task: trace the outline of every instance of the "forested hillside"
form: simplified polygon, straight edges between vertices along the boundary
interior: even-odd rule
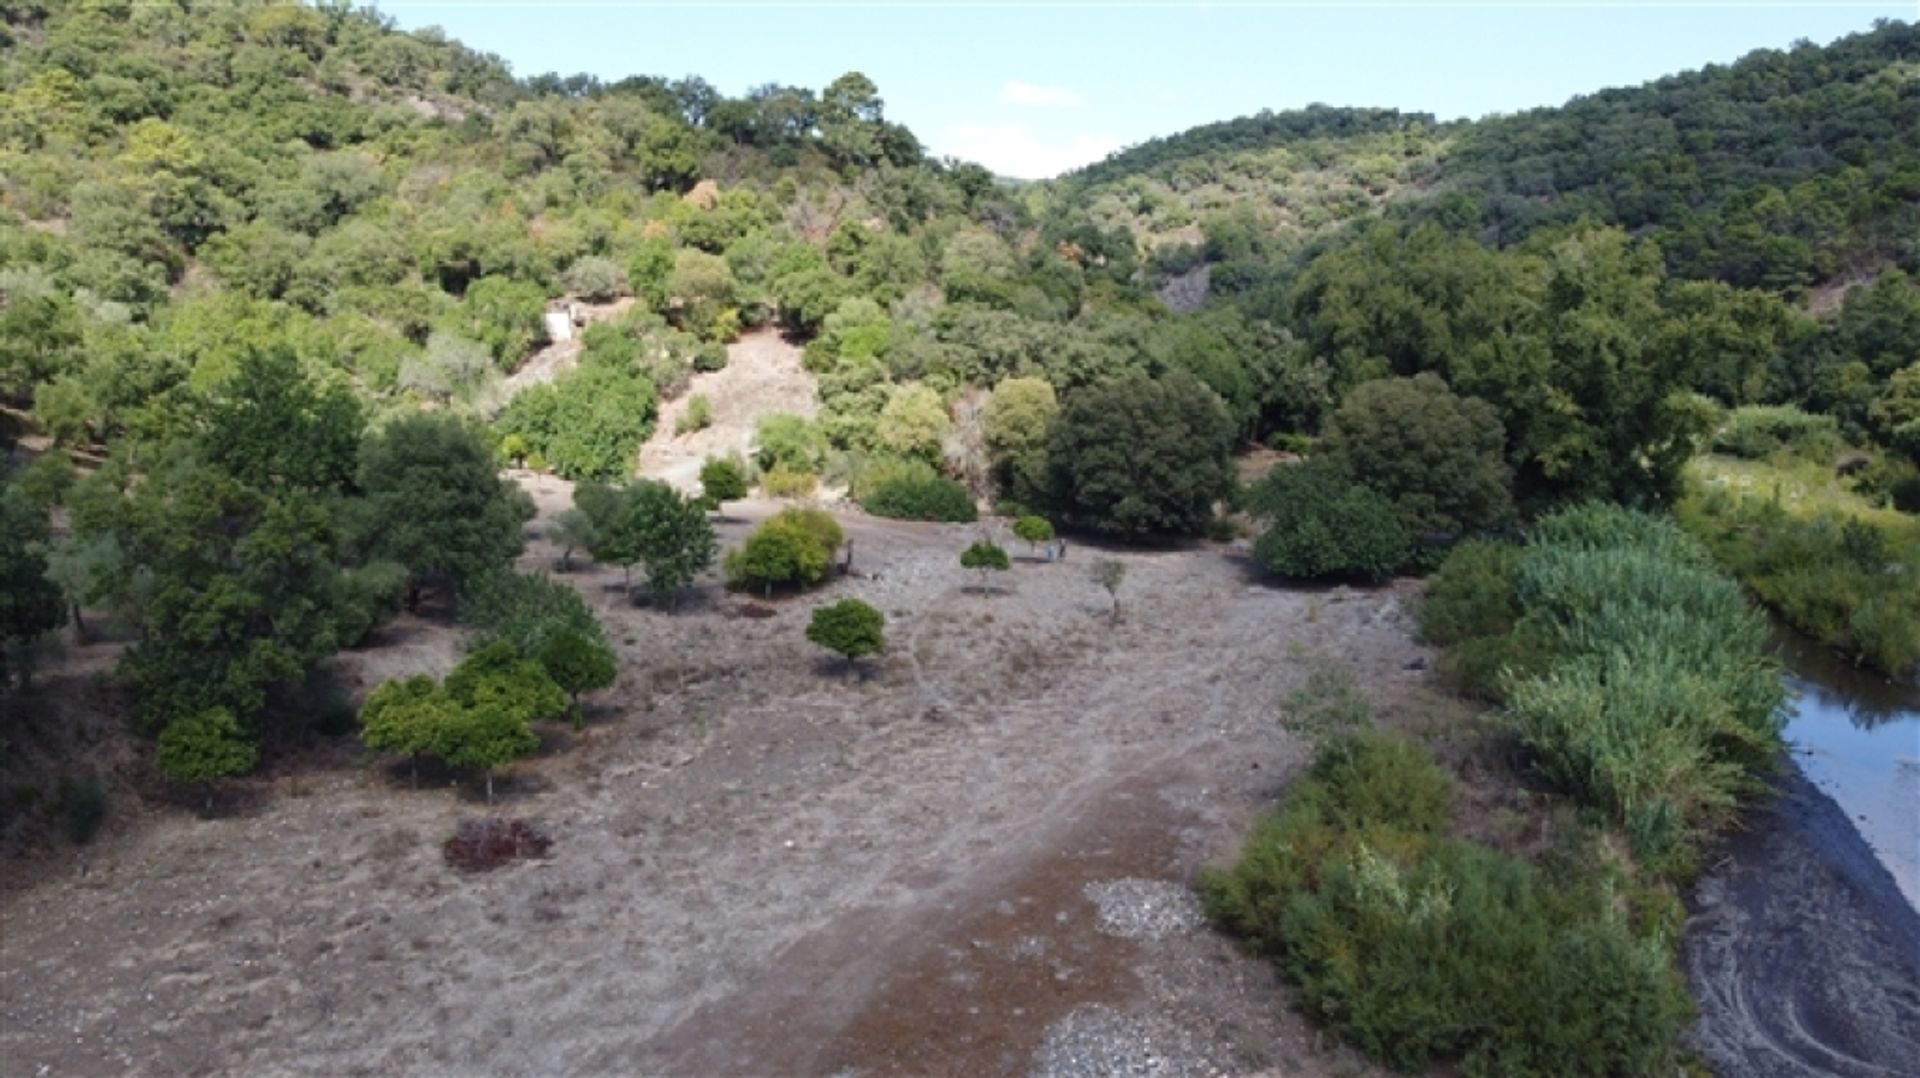
[[[754,461],[793,489],[820,474],[887,514],[942,516],[993,498],[1128,539],[1230,527],[1214,511],[1235,494],[1225,456],[1254,439],[1322,453],[1296,489],[1254,493],[1245,507],[1294,534],[1379,537],[1366,554],[1265,543],[1260,557],[1290,576],[1377,576],[1433,561],[1446,544],[1573,499],[1666,504],[1730,406],[1771,405],[1831,415],[1836,437],[1883,449],[1859,475],[1867,495],[1911,505],[1920,440],[1920,237],[1920,29],[1893,22],[1826,48],[1802,46],[1520,115],[1440,126],[1425,115],[1325,108],[1239,119],[1144,145],[1053,183],[1010,187],[975,165],[930,159],[858,72],[816,89],[768,84],[732,99],[698,79],[514,77],[499,60],[344,4],[24,1],[0,7],[0,394],[9,442],[31,435],[108,466],[70,493],[56,452],[10,486],[10,556],[23,580],[51,573],[61,586],[8,612],[8,642],[19,649],[87,605],[110,605],[139,627],[124,673],[145,686],[193,674],[192,702],[247,713],[335,646],[360,638],[396,600],[484,578],[506,550],[498,534],[400,550],[368,532],[377,499],[421,480],[407,453],[467,476],[485,461],[521,461],[575,480],[629,478],[660,402],[727,357],[719,344],[766,326],[802,340],[821,389],[818,420],[769,416]],[[500,381],[547,340],[547,310],[562,300],[623,306],[587,329],[579,365],[510,399]],[[163,624],[219,638],[237,672],[229,692],[160,650]],[[198,589],[174,610],[166,586],[218,570],[249,596],[209,629]],[[1201,269],[1213,302],[1173,316],[1153,292]],[[166,538],[227,520],[230,551],[181,551]],[[245,609],[281,588],[312,604],[263,621]],[[506,519],[477,479],[467,523]],[[155,689],[141,703],[155,729],[176,712]],[[56,535],[43,509],[71,504]],[[400,422],[423,408],[440,428]]]

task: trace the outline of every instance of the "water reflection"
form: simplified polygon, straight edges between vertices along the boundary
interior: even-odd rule
[[[1843,714],[1856,726],[1871,728],[1888,723],[1920,721],[1920,687],[1899,684],[1850,663],[1833,650],[1783,628],[1776,634],[1782,658],[1790,674],[1789,682],[1802,696],[1796,707],[1804,709],[1810,706],[1835,714]]]
[[[1920,688],[1898,685],[1854,667],[1823,646],[1782,631],[1781,652],[1789,672],[1788,682],[1796,694],[1785,732],[1795,762],[1817,787],[1834,799],[1894,877],[1911,904],[1920,909]]]

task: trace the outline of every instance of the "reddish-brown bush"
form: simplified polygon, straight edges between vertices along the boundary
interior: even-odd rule
[[[445,843],[444,851],[447,862],[460,871],[474,872],[491,870],[516,859],[544,858],[552,846],[552,838],[537,824],[525,819],[492,818],[461,820],[454,835]]]

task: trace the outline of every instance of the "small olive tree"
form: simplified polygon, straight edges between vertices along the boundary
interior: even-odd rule
[[[435,680],[425,674],[410,678],[388,680],[369,696],[359,715],[363,743],[374,751],[407,755],[413,782],[417,785],[417,763],[420,755],[432,751],[441,728],[452,714],[455,706]]]
[[[862,656],[884,651],[884,615],[871,605],[858,599],[849,598],[815,609],[806,632],[807,639],[842,656],[851,665]]]
[[[1007,571],[1012,564],[1005,550],[985,538],[975,541],[959,555],[962,568],[977,571],[980,575],[980,587],[984,592],[989,573],[995,571]]]
[[[583,713],[578,700],[582,693],[613,685],[617,672],[612,650],[605,644],[573,630],[564,630],[550,637],[537,655],[537,660],[557,685],[568,694],[574,729],[579,730],[583,724]]]
[[[1053,540],[1055,536],[1055,531],[1051,523],[1044,518],[1032,515],[1020,517],[1013,526],[1014,535],[1028,544],[1031,552],[1036,552],[1039,544]]]
[[[1114,559],[1099,559],[1094,562],[1090,575],[1093,582],[1108,592],[1111,604],[1110,618],[1117,623],[1120,616],[1120,604],[1118,598],[1118,592],[1124,581],[1127,572],[1125,564]]]

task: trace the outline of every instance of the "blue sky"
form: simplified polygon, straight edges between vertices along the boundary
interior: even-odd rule
[[[379,0],[376,5],[407,29],[437,24],[457,39],[507,59],[517,74],[590,72],[612,81],[629,74],[700,75],[730,95],[767,81],[819,88],[846,71],[861,70],[878,83],[890,118],[908,125],[935,152],[978,161],[1006,175],[1035,179],[1101,158],[1114,149],[1211,121],[1310,104],[1391,106],[1455,119],[1561,103],[1572,96],[1736,58],[1757,47],[1784,47],[1800,37],[1822,43],[1869,26],[1875,18],[1920,19],[1920,0],[1902,3],[1636,2],[1322,3],[1269,0],[1054,2],[841,2],[638,0]]]

